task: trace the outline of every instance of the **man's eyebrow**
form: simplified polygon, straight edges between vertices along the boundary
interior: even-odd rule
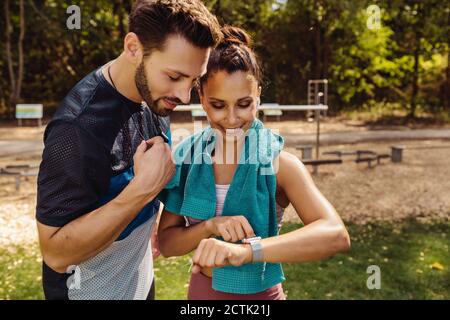
[[[190,78],[192,77],[188,75],[183,73],[183,72],[172,69],[167,69],[167,71],[178,74],[179,75],[186,78]],[[199,77],[195,77],[195,79],[201,77],[201,75],[197,76]]]

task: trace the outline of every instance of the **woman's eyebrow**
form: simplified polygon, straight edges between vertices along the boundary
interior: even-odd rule
[[[236,101],[239,102],[240,102],[240,101],[248,99],[252,99],[252,97],[248,96],[240,98]],[[219,102],[225,102],[225,100],[223,100],[216,98],[212,97],[209,97],[209,100],[215,100]]]
[[[211,97],[207,98],[210,100],[214,100],[220,102],[225,102],[225,100],[218,99],[218,98]]]
[[[247,97],[240,98],[237,100],[238,102],[246,99],[251,99],[253,98],[249,96],[245,96]]]

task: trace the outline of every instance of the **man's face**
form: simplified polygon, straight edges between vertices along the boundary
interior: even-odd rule
[[[168,116],[178,104],[189,104],[191,91],[197,81],[206,71],[207,64],[209,57],[210,49],[204,49],[196,47],[190,43],[184,38],[178,35],[170,35],[167,39],[162,51],[153,51],[147,58],[146,56],[136,70],[135,78],[135,82],[140,95],[153,112],[161,116]]]

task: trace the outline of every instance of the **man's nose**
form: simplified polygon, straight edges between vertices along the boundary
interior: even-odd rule
[[[191,92],[192,88],[190,87],[188,88],[182,88],[179,90],[178,91],[175,96],[184,104],[189,104],[190,102]]]

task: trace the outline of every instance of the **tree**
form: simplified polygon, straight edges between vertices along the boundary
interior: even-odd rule
[[[390,5],[390,9],[392,12],[392,17],[390,24],[394,31],[393,38],[397,46],[396,54],[400,59],[403,57],[412,60],[411,67],[405,78],[406,82],[410,87],[409,112],[408,117],[415,117],[418,101],[420,94],[420,80],[424,70],[422,66],[425,60],[430,60],[434,54],[443,49],[442,44],[445,38],[445,31],[447,34],[447,42],[449,29],[446,23],[448,18],[445,14],[449,9],[449,3],[436,0],[429,0],[425,1],[415,0],[402,0]]]
[[[17,76],[14,68],[14,64],[12,52],[11,37],[13,30],[11,21],[10,0],[5,0],[4,5],[6,27],[5,30],[5,46],[7,63],[10,82],[10,95],[8,113],[11,119],[13,116],[15,104],[21,100],[21,93],[24,71],[24,64],[23,43],[25,35],[25,23],[24,4],[23,0],[19,0],[19,18],[20,24],[19,35],[17,43],[18,50],[17,71]]]

